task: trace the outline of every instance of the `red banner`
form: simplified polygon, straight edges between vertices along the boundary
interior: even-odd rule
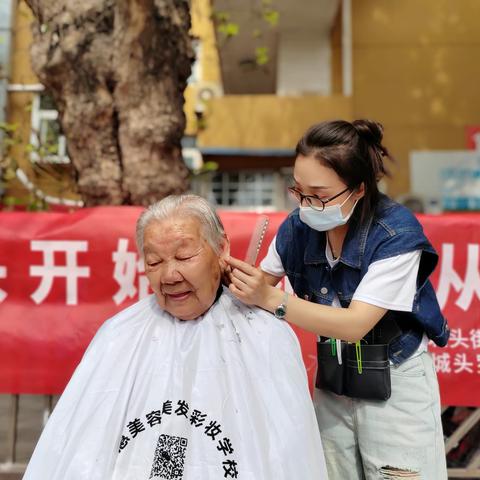
[[[0,393],[61,393],[98,326],[110,316],[148,294],[148,284],[134,244],[134,226],[141,209],[136,207],[99,207],[70,213],[44,213],[0,212]],[[420,216],[424,229],[442,258],[433,278],[439,300],[449,321],[452,333],[449,345],[442,350],[431,345],[440,382],[443,405],[480,405],[480,214],[450,214],[439,216]],[[243,259],[258,215],[254,213],[236,212],[219,212],[231,241],[232,255]],[[316,366],[314,335],[296,330],[301,343],[305,364],[311,381]],[[270,213],[270,224],[259,258],[263,257],[285,213]]]

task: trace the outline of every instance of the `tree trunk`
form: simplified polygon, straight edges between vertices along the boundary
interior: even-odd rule
[[[68,152],[78,175],[78,186],[86,205],[113,204],[148,204],[169,194],[184,192],[188,186],[188,171],[182,160],[180,143],[185,126],[183,94],[194,55],[189,34],[190,22],[188,0],[83,0],[79,2],[68,0],[26,0],[33,12],[36,20],[33,26],[34,40],[31,51],[33,68],[56,102],[60,115],[60,122],[67,138]]]

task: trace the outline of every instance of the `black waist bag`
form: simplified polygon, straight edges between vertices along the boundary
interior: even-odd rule
[[[315,385],[318,388],[330,391],[338,395],[344,395],[349,397],[370,400],[387,400],[391,394],[390,366],[388,356],[388,344],[369,345],[361,343],[361,362],[357,360],[355,344],[349,344],[341,341],[342,365],[338,363],[337,355],[332,355],[332,348],[330,343],[317,343],[317,349],[318,367]]]
[[[387,400],[391,395],[390,363],[388,357],[388,345],[384,344],[372,345],[361,345],[361,369],[357,361],[354,344],[348,344],[346,349],[347,353],[346,358],[346,367],[344,371],[345,379],[345,395],[350,397],[371,400]]]
[[[341,342],[342,354],[342,365],[339,364],[336,353],[332,355],[332,347],[330,342],[317,342],[317,357],[318,365],[315,386],[318,388],[328,390],[339,395],[345,395],[345,378],[343,358],[345,357],[344,353],[346,346],[346,342]]]
[[[338,363],[337,355],[330,342],[317,342],[317,349],[318,366],[315,385],[318,388],[330,391],[339,395],[368,400],[378,400],[385,401],[391,396],[390,365],[388,355],[388,343],[399,335],[401,331],[395,318],[396,312],[388,311],[372,330],[367,334],[361,345],[358,360],[356,352],[356,345],[341,341],[341,347],[342,365]]]

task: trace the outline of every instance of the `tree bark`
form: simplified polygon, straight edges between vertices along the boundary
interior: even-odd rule
[[[193,54],[189,32],[190,25],[189,4],[186,0],[61,0],[26,0],[36,19],[33,26],[34,41],[31,50],[32,64],[36,74],[57,103],[61,125],[67,138],[68,152],[77,173],[79,190],[87,205],[114,204],[138,204],[147,205],[169,194],[184,192],[188,187],[188,170],[182,160],[180,142],[185,128],[184,99],[183,94],[190,72]]]

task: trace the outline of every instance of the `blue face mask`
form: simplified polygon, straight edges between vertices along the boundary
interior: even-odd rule
[[[350,212],[344,217],[340,208],[349,200],[353,193],[353,192],[340,204],[329,206],[325,206],[324,210],[322,211],[315,210],[310,207],[300,207],[300,211],[299,215],[302,222],[303,222],[315,230],[320,231],[326,231],[331,230],[339,226],[346,224],[353,213],[355,207],[359,199],[357,199]]]

